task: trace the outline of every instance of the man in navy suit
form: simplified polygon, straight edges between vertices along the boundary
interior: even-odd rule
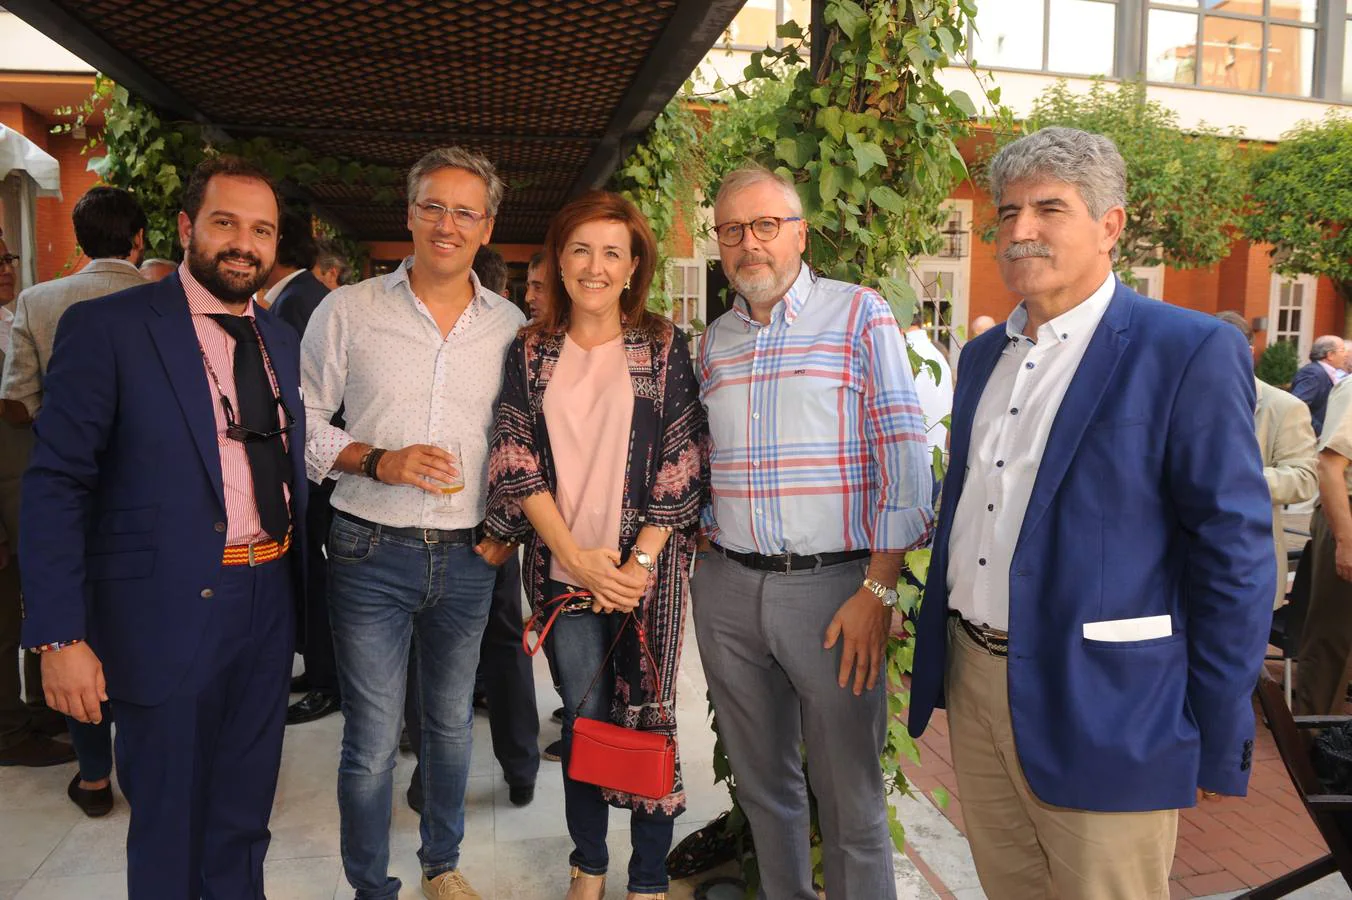
[[[1293,378],[1290,388],[1292,394],[1303,401],[1310,407],[1312,422],[1316,435],[1321,434],[1329,396],[1332,389],[1345,375],[1344,369],[1350,354],[1343,339],[1335,335],[1323,335],[1314,340],[1309,351],[1310,363],[1300,369]]]
[[[31,463],[23,483],[24,644],[41,653],[45,693],[50,706],[83,721],[100,721],[100,701],[112,699],[119,781],[132,809],[127,843],[130,898],[264,898],[262,868],[270,837],[268,823],[279,769],[294,629],[294,602],[303,586],[305,505],[304,436],[297,335],[251,301],[273,264],[279,223],[275,190],[262,171],[240,160],[217,156],[201,164],[185,188],[178,230],[187,261],[166,279],[71,307],[58,327]]]
[[[317,720],[338,711],[340,703],[334,648],[327,601],[328,562],[325,544],[333,516],[330,500],[335,484],[331,478],[318,483],[310,482],[307,512],[307,578],[305,604],[305,631],[299,642],[304,660],[304,674],[292,680],[292,691],[304,691],[304,696],[287,709],[287,725],[301,724]],[[302,338],[311,316],[331,290],[312,272],[318,253],[308,213],[284,209],[276,263],[268,280],[264,300],[273,314],[293,327]],[[333,424],[341,424],[341,415],[335,415]]]
[[[1006,323],[971,341],[963,352],[952,417],[951,460],[917,633],[909,724],[912,735],[922,734],[935,707],[947,705],[953,764],[982,888],[992,898],[1165,899],[1177,832],[1177,810],[1205,797],[1246,793],[1255,724],[1250,698],[1264,655],[1276,582],[1271,563],[1271,510],[1255,433],[1252,360],[1240,333],[1211,317],[1143,298],[1112,275],[1112,258],[1125,221],[1125,165],[1109,139],[1068,128],[1048,128],[1010,143],[992,162],[989,181],[998,211],[997,256],[1003,282],[1022,299]]]

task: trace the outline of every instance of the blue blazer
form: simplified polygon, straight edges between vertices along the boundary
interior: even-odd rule
[[[1247,790],[1255,723],[1251,700],[1268,639],[1273,592],[1271,508],[1254,431],[1255,392],[1250,352],[1238,330],[1211,317],[1148,299],[1119,284],[1055,417],[1015,549],[1010,572],[1009,699],[1018,758],[1033,792],[1047,804],[1093,811],[1139,811],[1192,806],[1199,787],[1237,796]],[[952,414],[951,457],[925,594],[918,617],[909,718],[910,732],[919,737],[942,698],[949,605],[945,575],[950,566],[974,565],[974,548],[951,546],[952,523],[962,495],[975,410],[1007,339],[1003,326],[974,339],[963,352]],[[1166,614],[1172,619],[1172,636],[1117,644],[1084,638],[1084,623]]]
[[[1298,370],[1293,378],[1290,388],[1292,394],[1302,400],[1310,408],[1312,423],[1316,435],[1321,434],[1329,395],[1333,387],[1333,383],[1327,373],[1319,362],[1311,362]]]
[[[303,336],[310,318],[317,307],[330,293],[329,288],[308,270],[303,270],[298,274],[284,287],[271,308],[271,312],[283,321],[291,325],[299,335]]]
[[[25,601],[24,646],[85,638],[102,660],[109,696],[141,705],[158,705],[181,683],[202,644],[222,570],[226,515],[214,409],[219,400],[207,377],[181,282],[176,275],[71,307],[60,320],[35,430],[35,446],[22,485],[20,558]],[[298,422],[289,434],[293,539],[295,603],[303,587],[306,486],[304,463],[304,409],[299,390],[298,338],[293,330],[259,308],[256,323],[270,357],[285,402]]]

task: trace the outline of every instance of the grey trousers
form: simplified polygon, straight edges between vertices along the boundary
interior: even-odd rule
[[[691,583],[692,605],[699,647],[720,731],[755,842],[763,900],[816,900],[809,843],[809,783],[817,804],[822,832],[826,895],[833,900],[895,900],[895,876],[879,757],[886,732],[886,686],[882,681],[859,697],[837,685],[842,645],[823,650],[826,629],[840,605],[860,588],[866,572],[865,560],[790,574],[758,572],[713,553],[700,565]],[[807,774],[799,750],[805,741]]]

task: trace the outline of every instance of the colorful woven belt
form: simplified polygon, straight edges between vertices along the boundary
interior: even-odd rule
[[[292,532],[288,531],[281,542],[271,539],[243,545],[225,546],[222,564],[228,566],[240,566],[245,565],[253,567],[278,559],[287,553],[291,545]]]

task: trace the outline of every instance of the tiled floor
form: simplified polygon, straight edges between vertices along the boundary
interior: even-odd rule
[[[44,770],[0,769],[0,900],[121,900],[126,897],[124,844],[129,812],[120,795],[114,813],[101,820],[87,820],[64,796],[73,767],[57,767]],[[543,762],[535,799],[527,808],[512,807],[491,750],[486,717],[476,716],[463,862],[464,873],[488,900],[560,900],[566,888],[569,841],[565,827],[559,763]],[[268,896],[273,900],[328,900],[353,896],[341,872],[335,783],[342,718],[336,715],[287,730],[282,771],[272,819],[273,838],[267,864]],[[713,781],[704,679],[691,629],[683,655],[678,718],[689,808],[676,827],[678,840],[726,809],[726,791]],[[414,761],[402,756],[397,769],[392,831],[392,871],[405,882],[400,897],[418,897],[418,818],[402,800]],[[622,897],[628,849],[627,817],[612,809],[610,841],[615,879],[608,895]],[[558,702],[541,657],[536,667],[542,746],[556,739],[558,726],[548,720]],[[901,900],[929,900],[936,896],[908,860],[897,856]],[[691,898],[694,885],[673,885],[672,900]]]
[[[1327,853],[1327,848],[1298,800],[1267,729],[1259,722],[1249,794],[1246,798],[1225,798],[1182,813],[1177,849],[1171,877],[1172,900],[1221,894],[1256,886]],[[905,766],[912,787],[928,793],[942,787],[951,797],[942,812],[960,831],[964,831],[963,808],[951,762],[945,713],[937,710],[931,726],[921,740],[922,764]],[[1345,884],[1335,875],[1291,897],[1330,898],[1352,896]]]

